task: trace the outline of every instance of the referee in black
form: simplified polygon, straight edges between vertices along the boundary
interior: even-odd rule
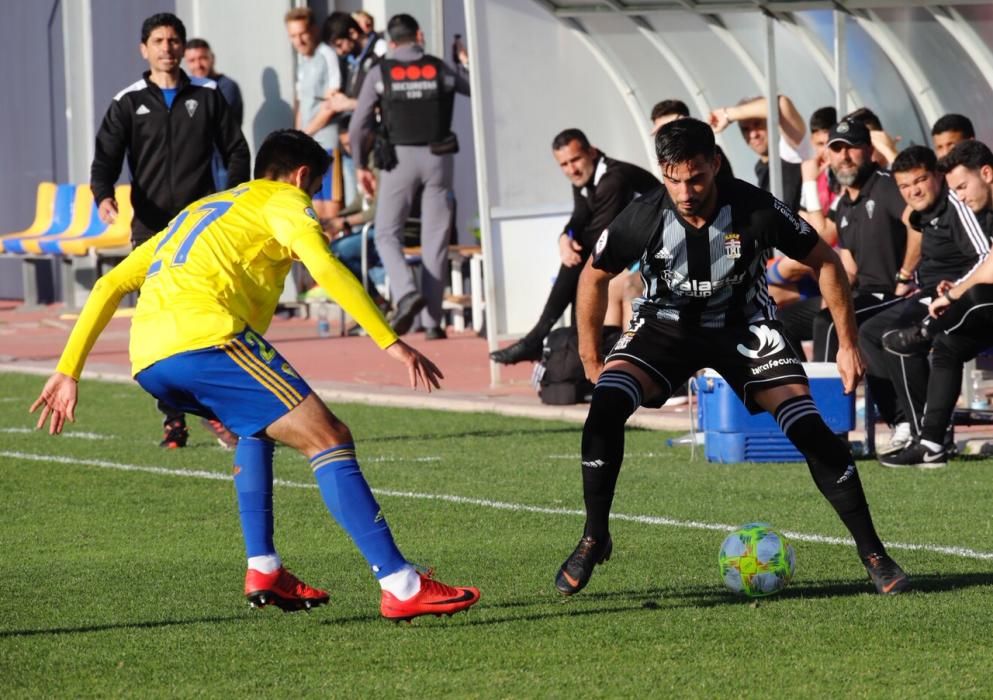
[[[596,383],[582,439],[582,471],[587,520],[582,538],[556,574],[556,588],[568,596],[586,586],[595,566],[609,558],[612,548],[608,517],[623,456],[625,423],[639,406],[658,407],[696,371],[707,366],[718,370],[753,414],[765,410],[774,415],[781,429],[807,460],[815,484],[836,511],[855,540],[859,555],[878,593],[893,594],[909,589],[909,578],[888,555],[875,530],[858,473],[847,445],[828,428],[813,401],[800,359],[785,340],[766,286],[764,262],[773,247],[811,267],[817,273],[822,294],[834,317],[839,336],[838,367],[846,392],[854,391],[863,371],[846,273],[834,251],[781,201],[742,180],[716,178],[722,165],[709,124],[693,119],[680,119],[661,127],[656,135],[656,150],[665,188],[633,201],[601,235],[581,276],[577,299],[580,352],[588,377]],[[610,278],[638,260],[647,286],[630,326],[605,359],[601,359],[598,346]]]

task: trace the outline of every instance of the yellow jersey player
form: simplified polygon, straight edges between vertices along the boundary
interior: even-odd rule
[[[327,508],[357,545],[381,585],[381,615],[396,620],[464,610],[479,601],[477,588],[448,586],[415,569],[401,554],[379,507],[357,464],[352,436],[347,426],[334,416],[287,361],[264,338],[293,259],[299,259],[326,291],[364,327],[378,346],[407,367],[412,387],[438,388],[442,374],[432,362],[397,338],[356,278],[329,251],[310,200],[331,162],[327,152],[301,131],[285,130],[272,133],[257,152],[254,181],[194,202],[175,217],[166,228],[137,249],[96,284],[70,336],[57,367],[30,411],[42,408],[37,427],[49,420],[49,433],[60,433],[66,420],[74,421],[78,379],[89,351],[125,294],[141,289],[131,328],[130,353],[134,377],[146,391],[178,408],[223,423],[240,438],[235,453],[234,479],[248,563],[244,592],[252,606],[274,604],[285,610],[307,609],[328,602],[328,594],[297,579],[283,565],[273,544],[272,465],[274,442],[286,443],[308,457]]]

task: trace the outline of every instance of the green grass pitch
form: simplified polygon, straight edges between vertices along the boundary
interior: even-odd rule
[[[578,425],[486,415],[342,405],[333,408],[354,429],[361,464],[408,559],[435,567],[440,580],[480,586],[483,600],[469,613],[396,625],[378,618],[378,587],[359,555],[325,510],[305,459],[283,448],[276,452],[276,542],[287,565],[308,582],[330,590],[332,603],[309,614],[249,609],[242,595],[244,560],[228,454],[193,422],[190,447],[166,453],[156,447],[160,425],[153,401],[133,385],[83,381],[77,422],[59,439],[34,431],[26,409],[43,385],[43,377],[0,374],[0,551],[4,561],[0,603],[0,676],[5,697],[141,696],[146,697],[785,697],[993,697],[993,462],[961,460],[935,472],[887,470],[866,461],[859,466],[881,536],[914,579],[916,593],[890,598],[875,595],[851,545],[831,540],[847,534],[811,481],[804,465],[717,465],[664,446],[664,434],[630,430],[615,510],[614,552],[581,594],[566,600],[553,589],[554,572],[582,534]],[[753,604],[726,593],[718,576],[717,554],[725,533],[709,527],[754,521],[767,521],[784,531],[825,538],[795,538],[797,574],[784,594]]]

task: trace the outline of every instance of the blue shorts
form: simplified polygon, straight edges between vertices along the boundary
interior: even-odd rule
[[[220,421],[236,435],[246,437],[254,436],[301,403],[313,391],[283,357],[256,332],[246,329],[223,345],[176,354],[159,361],[138,373],[135,378],[148,393],[181,411]]]

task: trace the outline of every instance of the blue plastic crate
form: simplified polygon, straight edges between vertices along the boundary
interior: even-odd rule
[[[699,399],[700,428],[705,432],[739,433],[778,433],[779,429],[775,419],[767,412],[751,415],[726,382],[711,369],[695,380]],[[812,397],[828,426],[836,433],[843,433],[855,429],[855,395],[845,395],[834,363],[804,363],[804,368],[808,376]]]
[[[774,462],[803,461],[803,457],[782,433],[771,415],[765,412],[752,416],[725,381],[713,371],[709,371],[695,380],[699,399],[699,425],[705,436],[705,453],[709,462]],[[834,363],[804,363],[809,380],[812,396],[829,428],[836,433],[844,433],[855,428],[855,395],[845,395]]]
[[[725,433],[708,431],[704,433],[705,441],[705,454],[708,461],[722,463],[759,462],[804,462],[804,457],[781,432],[771,433]]]

